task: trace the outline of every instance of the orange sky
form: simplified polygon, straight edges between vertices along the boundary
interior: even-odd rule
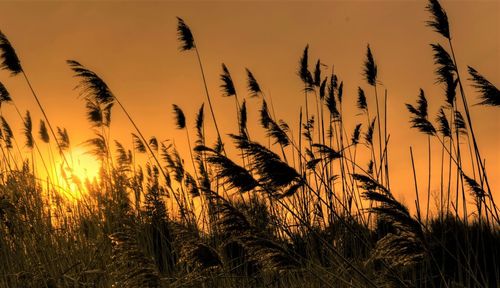
[[[195,114],[205,97],[197,62],[192,53],[180,53],[176,34],[176,16],[181,16],[192,29],[205,66],[209,89],[215,103],[215,112],[223,133],[235,132],[236,124],[233,99],[221,98],[219,77],[222,61],[228,65],[240,96],[247,96],[244,67],[250,68],[265,91],[272,95],[278,117],[297,128],[299,107],[303,104],[302,85],[296,73],[298,62],[305,45],[310,44],[311,64],[319,57],[324,64],[335,65],[336,73],[344,83],[345,108],[352,117],[346,124],[351,131],[356,121],[365,121],[354,108],[357,87],[361,86],[371,93],[362,76],[362,68],[367,42],[371,45],[379,70],[379,79],[389,91],[389,120],[391,173],[393,188],[406,203],[412,204],[414,197],[409,148],[413,145],[422,188],[426,186],[426,137],[410,128],[409,119],[404,103],[415,103],[420,87],[427,92],[432,118],[444,100],[443,88],[435,83],[434,68],[430,44],[443,39],[424,25],[429,15],[424,9],[425,1],[399,1],[245,2],[241,1],[207,2],[116,2],[72,1],[49,2],[0,2],[0,28],[9,38],[44,105],[53,124],[67,128],[73,144],[81,143],[93,135],[85,118],[84,103],[77,98],[79,92],[72,89],[78,84],[64,60],[73,59],[99,74],[123,103],[146,135],[154,135],[161,139],[175,139],[178,146],[185,145],[185,133],[174,130],[171,105],[175,103],[184,109],[189,125],[193,127]],[[500,82],[500,1],[441,1],[448,14],[455,48],[462,75],[466,75],[466,65],[471,65],[498,87]],[[500,118],[498,108],[472,106],[472,113],[482,155],[486,160],[493,191],[500,190],[500,176]],[[0,77],[21,110],[31,110],[36,128],[40,115],[34,101],[21,77],[10,78],[4,70]],[[126,144],[131,142],[129,135],[133,130],[120,111],[114,108],[111,136]],[[4,112],[22,143],[21,126],[12,107],[4,107]],[[256,122],[260,101],[249,99],[249,122]],[[478,99],[472,88],[466,87],[470,103],[477,103]],[[440,149],[437,145],[434,154],[439,161]],[[253,131],[261,130],[254,124]]]

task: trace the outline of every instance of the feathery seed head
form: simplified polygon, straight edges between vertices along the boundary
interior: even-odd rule
[[[223,96],[234,96],[236,93],[232,78],[226,65],[223,62],[222,67],[223,72],[220,76],[221,81],[223,82],[220,87],[221,87],[223,94]]]
[[[58,137],[59,147],[61,151],[63,151],[69,148],[70,144],[70,141],[68,133],[66,128],[63,128],[57,127],[57,131]]]
[[[438,124],[439,125],[438,130],[444,138],[451,138],[451,130],[448,119],[447,118],[444,112],[444,108],[440,108],[436,120]]]
[[[323,100],[325,98],[326,92],[327,81],[328,77],[324,77],[326,78],[321,82],[319,91],[320,93],[320,99]]]
[[[427,101],[425,97],[424,91],[420,88],[420,93],[417,102],[418,106],[416,107],[410,104],[406,104],[407,110],[413,115],[410,119],[410,123],[412,123],[412,127],[417,129],[421,132],[430,135],[435,135],[436,130],[432,124],[428,119],[428,114],[427,110],[428,106]]]
[[[182,51],[187,51],[196,48],[193,36],[191,31],[184,21],[184,20],[179,17],[177,17],[178,23],[177,28],[177,32],[178,40],[179,40],[181,44],[180,49]]]
[[[133,143],[135,151],[136,151],[140,153],[146,153],[146,147],[142,140],[135,134],[133,133],[131,133],[133,141]]]
[[[3,116],[0,116],[1,123],[2,129],[2,137],[7,148],[12,148],[12,140],[14,137],[12,130],[10,126],[6,120]]]
[[[440,4],[438,0],[429,0],[428,4],[425,9],[432,14],[430,20],[426,22],[427,26],[432,27],[434,31],[438,32],[440,34],[446,38],[451,39],[448,20],[447,15],[445,11]]]
[[[337,90],[337,95],[339,103],[342,104],[343,94],[343,82],[342,80]]]
[[[1,61],[0,65],[0,69],[9,71],[13,77],[14,76],[23,71],[21,66],[20,61],[14,49],[9,41],[5,35],[0,30],[0,57]]]
[[[50,140],[47,128],[44,121],[42,120],[40,120],[40,124],[39,135],[41,140],[46,143],[49,143]]]
[[[359,139],[360,137],[362,124],[360,123],[358,124],[357,124],[353,132],[353,134],[351,140],[352,144],[357,145],[359,143]]]
[[[319,87],[321,83],[321,64],[319,59],[318,59],[315,66],[314,77],[314,86]]]
[[[482,101],[478,104],[492,106],[500,106],[500,90],[496,88],[493,84],[480,74],[473,68],[469,66],[468,68],[469,74],[473,77],[469,79],[473,81],[473,85],[477,90],[477,91],[481,93],[481,97]]]
[[[12,100],[10,94],[4,85],[0,81],[0,109],[4,102],[11,102]]]
[[[305,85],[309,88],[314,85],[314,81],[310,71],[308,69],[308,53],[309,45],[307,45],[304,49],[302,57],[301,58],[300,57],[298,74],[301,79]]]
[[[177,105],[173,104],[173,107],[174,115],[176,123],[176,127],[179,129],[183,129],[186,127],[186,123],[185,116],[182,110]]]
[[[365,111],[367,110],[367,103],[366,96],[364,90],[360,87],[358,87],[358,94],[357,105],[358,109]]]
[[[247,68],[246,67],[247,77],[247,84],[249,92],[251,97],[257,97],[258,95],[262,93],[261,89],[257,81],[251,71]]]
[[[447,51],[439,44],[431,44],[432,49],[434,52],[434,63],[437,67],[435,71],[437,78],[438,83],[442,82],[446,83],[455,77],[452,77],[456,71],[456,67],[451,57]]]
[[[364,63],[364,75],[366,80],[369,85],[374,86],[376,85],[377,77],[377,68],[369,45],[367,45],[367,48],[366,59]]]
[[[26,111],[26,115],[24,118],[24,127],[23,131],[25,135],[26,139],[26,144],[25,144],[27,148],[32,149],[34,146],[34,141],[32,133],[32,120],[29,111]]]
[[[458,83],[458,78],[456,79],[455,80],[453,74],[449,73],[446,77],[446,88],[445,92],[446,96],[446,100],[445,100],[449,107],[453,107],[455,104],[456,90]]]

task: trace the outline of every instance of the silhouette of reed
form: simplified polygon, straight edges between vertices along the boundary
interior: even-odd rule
[[[57,177],[72,168],[65,155],[71,155],[71,140],[65,127],[53,130],[36,93],[31,89],[43,114],[37,135],[33,134],[33,121],[29,111],[22,115],[15,106],[23,125],[24,144],[29,153],[19,150],[15,133],[4,116],[0,118],[0,287],[447,287],[499,287],[500,219],[474,133],[469,109],[497,109],[500,91],[479,72],[469,66],[470,82],[479,94],[478,106],[468,106],[452,46],[450,28],[445,10],[437,0],[430,0],[426,8],[432,17],[426,24],[446,39],[449,45],[431,44],[437,84],[444,86],[441,104],[433,117],[424,91],[420,89],[415,104],[407,104],[410,126],[427,137],[428,166],[424,172],[416,169],[412,146],[410,152],[415,182],[415,209],[399,200],[390,185],[387,92],[379,99],[379,69],[369,44],[363,59],[362,76],[373,93],[360,85],[356,97],[346,97],[346,87],[337,70],[322,76],[326,64],[317,59],[310,71],[310,46],[306,46],[299,58],[298,76],[303,85],[304,101],[297,128],[276,117],[271,97],[265,94],[251,71],[245,67],[247,98],[238,93],[237,83],[224,63],[219,78],[222,97],[234,97],[237,119],[237,131],[227,131],[227,140],[221,137],[208,89],[200,55],[191,30],[181,18],[177,18],[177,34],[181,51],[195,50],[215,131],[205,127],[205,107],[203,103],[197,111],[193,125],[179,105],[172,104],[175,128],[186,131],[186,140],[162,141],[154,136],[146,138],[120,100],[98,74],[73,60],[67,62],[79,81],[77,88],[85,105],[86,117],[95,136],[85,142],[89,151],[100,163],[99,178],[83,180]],[[134,128],[129,147],[111,138],[112,108],[118,106]],[[31,87],[12,45],[0,31],[0,67],[12,75],[23,74]],[[435,200],[436,212],[431,209],[431,170],[440,168],[439,193]],[[261,134],[250,130],[248,113],[258,113]],[[421,197],[417,173],[427,173],[427,197]],[[0,112],[4,103],[14,102],[6,87],[0,83]],[[79,199],[69,199],[68,190],[73,183],[82,192]],[[47,180],[41,179],[34,163],[41,160],[48,175]],[[431,153],[436,144],[441,150],[438,168],[431,166],[437,153]],[[344,120],[354,114],[363,118],[350,127]],[[45,162],[36,141],[48,152],[49,162]],[[187,165],[181,152],[184,145],[190,151]],[[250,101],[259,101],[260,108],[252,112]],[[354,112],[345,104],[346,100],[355,102]],[[217,140],[212,144],[206,141],[213,133]],[[59,153],[52,153],[51,142],[56,144]],[[63,159],[65,163],[59,167],[54,164]]]

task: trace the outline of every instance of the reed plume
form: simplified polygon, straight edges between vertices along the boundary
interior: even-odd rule
[[[222,93],[223,91],[223,96],[229,97],[230,96],[235,96],[236,92],[232,78],[228,69],[226,65],[223,62],[222,67],[223,72],[220,76],[220,78],[222,82],[221,87]]]
[[[251,97],[255,97],[259,96],[262,92],[260,86],[254,76],[252,72],[247,68],[245,68],[247,75],[247,87]]]
[[[500,90],[496,88],[493,84],[480,74],[472,67],[468,66],[468,71],[471,76],[470,80],[473,81],[473,85],[481,95],[480,96],[482,100],[479,104],[483,105],[492,106],[500,106]]]
[[[106,140],[104,136],[100,133],[95,133],[96,137],[89,139],[84,142],[84,145],[90,147],[89,153],[97,157],[102,161],[104,161],[104,159],[108,159],[108,155],[109,153]]]
[[[11,96],[7,89],[6,88],[3,83],[0,82],[0,108],[1,108],[3,103],[11,102],[12,100]]]
[[[324,161],[328,162],[326,163],[333,161],[331,160],[339,159],[342,157],[342,153],[333,149],[330,147],[326,145],[315,143],[317,144],[312,144],[312,147],[316,149],[317,153],[319,153]]]
[[[81,90],[80,95],[84,98],[94,99],[100,104],[104,104],[112,102],[115,100],[115,97],[106,83],[94,72],[86,68],[81,64],[74,60],[67,60],[67,64],[68,64],[75,74],[74,77],[80,78],[80,82],[75,88]]]
[[[445,11],[441,6],[438,0],[429,0],[428,4],[425,9],[430,12],[432,17],[430,20],[425,23],[430,27],[436,32],[448,39],[451,40],[449,25],[447,15]]]
[[[372,145],[373,147],[373,136],[375,124],[376,118],[375,116],[372,121],[371,121],[369,126],[367,130],[364,135],[364,139],[366,144],[371,147]]]
[[[340,105],[342,105],[343,95],[343,81],[341,81],[337,89],[337,93],[338,103],[339,101]]]
[[[177,29],[177,33],[178,39],[181,44],[180,48],[182,52],[183,51],[188,51],[196,47],[195,45],[194,38],[190,29],[182,18],[178,17],[177,18],[178,22]]]
[[[13,145],[12,140],[14,137],[14,135],[10,126],[6,120],[3,116],[0,116],[2,132],[1,135],[7,148],[13,148],[12,143]]]
[[[438,130],[441,134],[443,138],[450,138],[452,137],[450,125],[448,120],[444,112],[443,108],[440,108],[438,115],[436,119],[437,123],[439,124],[438,129]]]
[[[422,133],[430,135],[435,135],[436,130],[432,124],[428,119],[428,111],[427,113],[428,106],[424,91],[420,89],[419,97],[417,101],[417,108],[410,104],[406,104],[408,111],[413,115],[410,120],[413,128],[417,128]]]
[[[287,147],[290,143],[289,139],[286,133],[288,129],[288,125],[283,122],[279,124],[274,121],[271,117],[269,113],[267,104],[265,100],[263,100],[262,109],[261,107],[260,113],[261,117],[260,121],[262,126],[267,130],[267,136],[274,139],[274,144],[279,144],[283,147]]]
[[[204,104],[202,104],[199,109],[196,115],[195,120],[195,126],[197,134],[197,137],[196,144],[204,144],[204,131],[203,127],[204,119]]]
[[[364,90],[360,87],[358,87],[358,92],[357,105],[358,109],[363,110],[361,111],[366,111],[368,106],[367,107],[367,102]]]
[[[150,138],[148,142],[149,147],[150,146],[153,151],[158,152],[159,150],[159,144],[157,138],[154,136],[150,137]]]
[[[322,100],[324,99],[326,95],[327,85],[328,77],[324,77],[326,78],[321,82],[320,86],[319,91],[320,100]]]
[[[454,114],[455,118],[455,128],[458,136],[459,135],[467,135],[467,129],[466,124],[461,112],[457,110],[456,110]]]
[[[472,193],[471,194],[477,199],[481,199],[487,196],[487,194],[481,186],[472,178],[463,173],[462,174],[463,176]]]
[[[318,59],[316,63],[314,72],[313,81],[314,86],[319,87],[320,87],[321,83],[321,63],[319,59]]]
[[[207,155],[206,160],[215,167],[217,178],[222,179],[222,184],[227,185],[229,189],[236,189],[242,193],[250,191],[256,188],[259,184],[248,171],[244,168],[238,165],[228,158],[215,150],[205,146],[200,145],[195,147],[195,151],[200,152],[205,152]]]
[[[337,105],[335,95],[335,91],[337,88],[337,79],[335,75],[331,75],[330,80],[328,87],[328,93],[325,100],[326,104],[327,107],[331,115],[334,119],[336,119],[340,117],[340,113],[337,107]]]
[[[65,151],[66,150],[70,147],[70,140],[69,135],[66,128],[62,128],[58,127],[57,128],[58,142],[59,140],[61,150]]]
[[[3,32],[0,31],[0,58],[1,60],[0,69],[9,71],[13,77],[14,76],[22,72],[23,70],[21,66],[20,61],[13,47]]]
[[[377,67],[376,65],[369,45],[367,45],[366,60],[365,58],[364,67],[364,75],[365,79],[369,85],[374,86],[376,85],[377,79]]]
[[[184,129],[186,126],[186,121],[185,116],[182,110],[175,104],[173,104],[173,108],[175,120],[175,122],[177,129]]]
[[[302,179],[295,169],[291,167],[286,163],[281,160],[279,156],[260,144],[249,140],[240,136],[230,134],[236,144],[237,148],[242,150],[248,158],[251,172],[259,176],[258,182],[265,186],[272,193],[280,189],[285,188],[289,185],[302,182]]]
[[[455,103],[456,95],[456,90],[458,83],[458,78],[454,79],[455,77],[450,73],[446,73],[446,82],[445,80],[446,88],[445,94],[446,96],[446,102],[449,107],[454,107]]]
[[[314,80],[312,75],[308,67],[308,55],[309,45],[307,45],[304,49],[303,53],[299,61],[299,65],[298,74],[300,78],[304,84],[306,88],[306,90],[312,89],[312,87],[314,84]]]
[[[44,121],[42,120],[40,120],[39,136],[42,141],[46,143],[49,143],[50,139],[46,125]]]
[[[115,157],[117,165],[117,168],[122,172],[129,172],[130,170],[130,166],[132,163],[132,157],[130,157],[125,148],[121,143],[115,140],[116,152],[117,155]]]
[[[30,149],[33,149],[34,145],[34,139],[32,133],[32,119],[29,111],[26,111],[26,115],[24,118],[24,127],[23,131],[26,139],[25,146]]]
[[[448,83],[453,83],[452,80],[457,70],[455,64],[450,55],[440,44],[431,44],[432,49],[434,53],[433,58],[434,56],[434,62],[437,68],[436,68],[435,72],[437,76],[437,82]]]
[[[359,142],[360,137],[361,133],[361,130],[362,124],[360,123],[356,125],[351,138],[351,142],[353,145],[357,145]]]
[[[136,134],[132,133],[131,134],[133,142],[133,146],[135,150],[136,151],[140,153],[146,153],[146,146],[145,144]]]

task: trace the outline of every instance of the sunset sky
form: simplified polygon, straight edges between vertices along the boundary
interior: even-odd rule
[[[223,134],[236,132],[236,116],[233,99],[221,97],[220,86],[221,63],[225,63],[230,70],[240,97],[247,97],[245,67],[252,71],[265,92],[272,96],[277,116],[289,123],[296,135],[300,108],[303,103],[302,83],[296,73],[299,59],[306,44],[310,46],[310,63],[315,63],[318,58],[329,67],[322,72],[329,75],[333,64],[338,77],[344,82],[344,112],[352,117],[345,121],[350,132],[356,123],[365,120],[355,108],[358,85],[365,89],[369,98],[373,97],[373,92],[363,79],[362,73],[367,43],[371,46],[379,71],[380,93],[388,89],[388,121],[391,176],[394,192],[407,204],[413,203],[414,193],[409,148],[413,145],[421,188],[426,186],[427,138],[411,128],[405,103],[415,104],[420,88],[424,89],[429,100],[430,114],[433,120],[444,99],[443,86],[435,83],[433,59],[429,44],[440,42],[446,47],[442,37],[424,25],[429,16],[425,9],[425,1],[315,1],[307,2],[285,1],[221,1],[217,2],[125,1],[44,1],[0,2],[0,30],[7,36],[14,47],[53,124],[67,128],[74,146],[93,136],[90,126],[86,120],[84,102],[78,98],[79,92],[73,88],[79,83],[65,61],[72,58],[100,75],[126,107],[146,136],[157,136],[159,140],[173,139],[184,157],[188,159],[184,132],[175,130],[171,104],[177,104],[185,111],[189,127],[194,127],[194,116],[201,104],[206,101],[203,85],[195,55],[191,52],[180,52],[176,34],[177,16],[183,18],[192,30],[203,61],[216,116]],[[452,38],[461,74],[465,79],[467,65],[474,67],[495,85],[500,87],[500,1],[442,1],[450,22]],[[493,192],[500,190],[500,116],[498,108],[472,106],[471,110],[481,153],[485,159]],[[7,87],[20,110],[30,109],[36,132],[41,115],[23,79],[1,71],[0,80]],[[112,137],[130,147],[132,127],[119,109],[113,108]],[[24,143],[21,124],[12,105],[6,105],[2,111],[12,126],[19,143]],[[248,99],[250,128],[256,134],[263,130],[257,124],[260,99]],[[479,103],[479,97],[465,80],[469,103]],[[441,148],[435,144],[433,153],[439,161]],[[439,171],[435,165],[433,178],[438,179]]]

